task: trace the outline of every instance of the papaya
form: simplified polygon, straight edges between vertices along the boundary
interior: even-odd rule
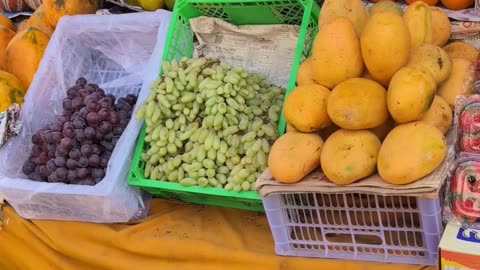
[[[385,88],[377,82],[361,78],[353,78],[345,81],[336,86],[331,92],[328,98],[327,109],[328,115],[335,124],[343,129],[356,130],[372,128],[379,126],[387,120],[388,114],[387,102],[386,98],[387,94]]]
[[[361,50],[363,59],[368,72],[374,80],[380,83],[385,87],[388,87],[390,81],[395,72],[406,65],[408,61],[410,48],[410,40],[408,28],[401,17],[391,12],[381,12],[371,16],[366,25],[360,39],[361,43]]]
[[[410,56],[408,65],[426,69],[426,70],[430,71],[437,85],[439,85],[449,77],[452,70],[452,62],[445,50],[436,45],[432,44],[424,44],[419,46],[412,49]]]
[[[319,28],[321,29],[324,25],[328,24],[333,21],[338,17],[344,17],[349,20],[352,24],[357,35],[359,37],[368,18],[368,11],[366,7],[361,0],[325,0],[322,6],[322,10],[319,19]]]
[[[50,37],[53,33],[54,29],[49,23],[45,15],[45,9],[43,5],[43,3],[32,15],[28,20],[28,23],[27,21],[29,27],[33,27],[38,29]]]
[[[451,43],[447,45],[443,48],[452,59],[455,58],[462,58],[468,60],[474,64],[476,60],[479,53],[477,49],[471,45],[465,42],[461,41],[457,41]]]
[[[387,94],[387,103],[390,114],[395,121],[401,124],[418,120],[429,110],[435,96],[436,84],[433,77],[430,72],[425,69],[407,66],[398,71],[392,78]]]
[[[11,20],[6,16],[2,13],[0,13],[0,26],[4,27],[10,30],[15,32],[15,26]]]
[[[473,94],[474,91],[473,84],[475,80],[475,67],[473,63],[468,60],[461,58],[452,58],[452,71],[448,79],[438,87],[437,94],[440,96],[449,104],[452,109],[455,107],[456,100],[456,96],[463,95],[468,95]]]
[[[25,89],[28,89],[31,83],[39,65],[49,41],[48,36],[36,28],[30,27],[28,29],[18,33],[10,42],[6,50],[5,67],[6,71],[14,75],[22,84]]]
[[[438,46],[444,46],[450,38],[451,32],[451,26],[449,18],[441,8],[434,6],[430,6],[430,9],[432,17],[432,43]]]
[[[314,84],[316,83],[313,78],[313,74],[312,63],[313,61],[311,57],[307,57],[301,64],[298,71],[297,78],[297,85]]]
[[[17,78],[11,74],[7,72],[0,70],[0,113],[4,113],[11,104],[16,103],[22,105],[24,101],[24,96],[26,92],[25,88],[21,84]]]
[[[43,5],[45,9],[45,16],[52,27],[55,28],[57,25],[60,18],[66,15],[70,15],[91,14],[95,13],[99,7],[99,0],[43,0]]]
[[[429,44],[433,42],[432,29],[432,18],[431,11],[428,5],[421,1],[417,1],[409,5],[406,10],[403,16],[405,22],[409,30],[410,36],[410,40],[411,48],[414,48],[420,45],[425,43]]]
[[[453,114],[452,110],[447,102],[440,96],[436,95],[430,108],[424,116],[419,120],[421,121],[434,126],[445,135],[448,131],[452,125],[453,119]]]
[[[359,40],[354,30],[352,23],[347,19],[343,17],[337,17],[327,24],[324,24],[320,29],[315,39],[312,50],[313,60],[313,68],[314,80],[318,83],[330,89],[331,89],[346,79],[360,77],[363,73],[364,66],[361,53]]]
[[[327,102],[330,91],[323,86],[316,84],[311,84],[309,85],[302,85],[295,88],[287,97],[284,104],[284,115],[288,123],[295,129],[301,132],[312,132],[327,127],[332,123],[327,113]]]
[[[268,158],[268,165],[273,178],[282,183],[295,183],[299,181],[311,172],[320,166],[320,156],[324,142],[321,137],[316,134],[312,133],[289,132],[277,139],[272,146]]]
[[[382,1],[375,3],[369,10],[370,17],[371,16],[379,12],[383,12],[387,11],[392,12],[400,16],[403,16],[404,12],[400,5],[395,2],[387,1]]]
[[[376,171],[378,153],[381,147],[381,143],[377,136],[371,132],[366,130],[347,130],[341,129],[332,134],[324,143],[320,158],[322,171],[330,181],[338,185],[347,185],[361,179],[371,175]]]
[[[447,145],[444,136],[438,129],[431,125],[418,121],[397,126],[389,133],[383,142],[378,155],[377,167],[379,174],[384,181],[391,184],[398,185],[408,184],[417,180],[431,173],[440,166],[447,154]]]
[[[5,67],[5,63],[6,49],[9,43],[13,38],[15,36],[15,32],[7,28],[0,26],[0,68],[2,71]]]
[[[28,19],[24,19],[26,20],[22,20],[19,24],[18,26],[17,33],[18,33],[22,31],[27,29],[29,26],[29,21]]]

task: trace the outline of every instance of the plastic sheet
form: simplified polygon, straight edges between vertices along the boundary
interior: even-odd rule
[[[46,183],[30,181],[22,172],[22,166],[29,154],[31,147],[31,136],[34,132],[52,121],[56,115],[61,113],[62,100],[65,96],[65,90],[74,84],[77,78],[84,77],[90,82],[98,84],[106,92],[119,97],[130,93],[139,94],[138,106],[148,93],[148,87],[141,87],[143,81],[156,76],[158,72],[156,66],[148,62],[154,51],[163,51],[171,13],[164,10],[151,13],[131,14],[108,16],[82,15],[62,18],[52,37],[36,75],[27,94],[20,118],[24,124],[19,136],[10,139],[0,151],[0,197],[4,197],[22,217],[30,219],[42,219],[71,220],[106,223],[123,222],[140,219],[145,216],[148,209],[146,197],[140,190],[128,186],[127,179],[136,140],[142,123],[136,121],[133,117],[116,146],[108,164],[105,178],[95,186],[66,185],[62,183]]]

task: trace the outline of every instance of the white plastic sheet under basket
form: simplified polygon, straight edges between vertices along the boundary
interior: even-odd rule
[[[288,194],[274,194],[262,199],[275,243],[275,250],[278,255],[304,257],[328,258],[425,265],[436,265],[437,250],[443,228],[441,217],[440,199],[427,199],[399,196],[387,196],[359,194],[286,193]]]
[[[107,92],[119,97],[132,93],[140,95],[136,109],[149,92],[148,86],[141,87],[143,80],[158,76],[158,63],[148,63],[154,51],[163,51],[165,41],[171,15],[169,11],[161,10],[156,12],[105,16],[92,15],[68,16],[61,19],[50,41],[39,68],[26,97],[20,118],[24,123],[21,133],[17,137],[13,137],[0,151],[0,197],[4,197],[23,218],[34,219],[72,220],[105,223],[124,222],[140,218],[146,214],[148,208],[139,189],[128,186],[127,178],[136,140],[142,124],[132,119],[119,140],[108,163],[106,175],[102,181],[94,186],[67,185],[62,183],[48,183],[29,181],[22,172],[22,166],[29,154],[31,147],[31,134],[49,123],[62,112],[62,100],[66,95],[66,89],[74,84],[77,78],[84,77],[91,83],[96,83]]]

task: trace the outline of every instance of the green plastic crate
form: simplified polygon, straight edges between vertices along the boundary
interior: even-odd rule
[[[194,36],[188,20],[200,16],[208,16],[222,19],[237,25],[245,25],[292,24],[301,26],[295,57],[292,68],[292,74],[287,89],[287,95],[296,85],[296,76],[300,63],[309,53],[315,35],[318,29],[318,19],[320,8],[314,0],[275,0],[271,1],[255,0],[177,0],[170,24],[163,56],[163,61],[180,60],[183,56],[192,57]],[[141,159],[141,154],[146,146],[144,142],[145,132],[145,124],[139,136],[129,176],[129,184],[145,189],[156,197],[203,205],[211,205],[255,211],[264,211],[260,194],[254,191],[236,193],[232,191],[209,187],[184,187],[177,183],[144,179],[144,163]],[[280,135],[285,131],[286,123],[282,113],[278,130]]]

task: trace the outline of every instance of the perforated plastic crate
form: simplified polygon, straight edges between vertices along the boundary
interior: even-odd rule
[[[396,263],[427,265],[435,265],[437,257],[437,250],[443,228],[441,213],[440,199],[425,199],[412,197],[357,194],[349,194],[291,193],[289,194],[274,194],[263,199],[265,210],[275,242],[275,251],[278,255],[289,256],[344,259]]]
[[[183,56],[192,57],[194,49],[194,35],[190,26],[189,20],[200,16],[207,16],[221,19],[237,25],[246,25],[291,24],[300,26],[300,31],[295,56],[292,67],[292,75],[297,73],[300,63],[307,55],[318,28],[318,19],[320,8],[314,0],[177,0],[171,21],[163,57],[163,61],[180,60]],[[145,133],[145,127],[143,127],[137,145],[129,177],[129,184],[143,188],[157,197],[191,203],[206,205],[211,205],[255,211],[263,211],[262,198],[256,191],[240,192],[229,191],[212,187],[184,187],[177,183],[172,182],[151,180],[144,177],[144,170],[145,164],[141,158],[141,154],[147,146],[144,141]],[[295,87],[296,75],[290,77],[287,92],[288,93]],[[282,117],[280,125],[285,130],[285,121]]]

